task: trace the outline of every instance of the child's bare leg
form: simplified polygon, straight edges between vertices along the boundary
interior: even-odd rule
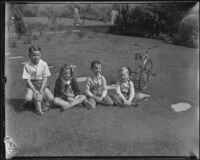
[[[26,91],[24,99],[24,103],[23,107],[28,107],[29,105],[29,103],[30,105],[32,101],[33,103],[33,95],[34,95],[33,91],[29,88],[27,88]]]
[[[87,99],[85,95],[80,95],[75,99],[79,99],[81,104],[83,102]]]
[[[37,113],[41,115],[43,115],[44,114],[41,107],[41,102],[35,102],[36,108]]]
[[[74,101],[70,101],[70,104],[68,104],[72,107],[77,105],[80,104],[86,100],[86,96],[82,95],[80,95],[76,98],[72,100]]]
[[[49,88],[45,88],[44,91],[45,97],[50,103],[54,103],[54,97]]]
[[[34,94],[32,90],[29,88],[26,89],[25,100],[27,102],[31,102],[33,99],[33,94]]]
[[[123,107],[125,107],[124,103],[122,99],[123,98],[121,98],[117,95],[112,95],[112,99],[115,105]]]
[[[72,107],[69,105],[70,103],[66,101],[61,98],[57,97],[55,97],[54,100],[54,104],[62,107],[62,109],[66,109]]]

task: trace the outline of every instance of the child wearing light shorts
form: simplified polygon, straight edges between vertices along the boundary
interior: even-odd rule
[[[50,104],[54,102],[54,97],[49,88],[47,83],[48,79],[51,75],[49,68],[46,62],[41,59],[41,48],[37,46],[32,46],[29,48],[29,52],[28,56],[30,60],[30,61],[25,64],[24,67],[23,72],[22,79],[26,80],[26,85],[25,104],[26,104],[29,102],[34,102],[35,106],[36,106],[36,110],[39,115],[43,115],[44,114],[42,108],[42,102],[44,99],[50,103]]]

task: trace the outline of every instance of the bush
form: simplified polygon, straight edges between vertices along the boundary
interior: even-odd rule
[[[167,42],[172,42],[172,37],[176,37],[175,40],[178,43],[183,43],[178,41],[181,37],[181,36],[185,31],[180,27],[179,22],[188,32],[192,32],[192,34],[186,33],[193,37],[188,38],[184,37],[187,39],[187,43],[191,46],[195,46],[198,33],[196,33],[198,29],[195,21],[191,20],[193,18],[188,18],[188,20],[181,21],[190,8],[195,5],[195,1],[190,3],[164,4],[147,4],[149,5],[144,4],[133,7],[129,4],[125,4],[121,5],[121,9],[119,11],[119,16],[117,17],[115,25],[110,27],[109,31],[110,33],[127,35],[131,36],[135,36],[146,37],[151,38],[162,39]],[[178,34],[174,35],[177,31],[178,29]],[[188,31],[192,29],[194,31]]]
[[[9,44],[9,46],[13,48],[17,47],[17,41],[15,40],[11,40]]]
[[[15,30],[17,34],[17,35],[21,37],[21,36],[26,34],[27,30],[26,26],[24,22],[24,20],[22,15],[22,11],[20,10],[20,6],[13,6],[12,10],[12,14],[14,18],[14,22]]]
[[[175,44],[181,45],[189,47],[198,47],[199,43],[199,15],[197,14],[190,14],[183,18],[179,25],[177,34],[174,35],[173,40]]]
[[[24,8],[23,12],[23,16],[26,17],[38,17],[39,11],[39,7],[36,5],[31,4],[33,5],[29,6],[26,6],[28,7]]]

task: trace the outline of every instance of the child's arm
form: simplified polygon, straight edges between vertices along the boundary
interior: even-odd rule
[[[102,77],[103,91],[101,98],[104,98],[107,94],[107,83],[105,78],[103,77]]]
[[[96,96],[90,91],[91,87],[90,88],[91,83],[89,78],[87,78],[87,82],[85,91],[87,96],[91,97],[92,98],[96,98]]]
[[[42,93],[44,93],[44,89],[47,83],[48,77],[44,77],[40,91]]]
[[[131,80],[130,83],[130,93],[129,97],[128,102],[131,103],[135,95],[135,91],[133,82]]]
[[[122,98],[125,103],[127,101],[123,94],[121,92],[120,86],[118,82],[116,85],[116,92],[120,98]]]
[[[42,85],[40,91],[42,94],[43,92],[43,91],[47,83],[48,77],[52,75],[51,74],[48,66],[46,62],[45,65],[45,69],[43,73],[43,80]]]

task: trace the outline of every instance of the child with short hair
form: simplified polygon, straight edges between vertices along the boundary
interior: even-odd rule
[[[36,106],[36,110],[39,115],[43,115],[44,114],[42,110],[42,103],[43,99],[47,100],[49,103],[53,103],[54,101],[54,97],[49,88],[48,83],[47,85],[48,77],[52,75],[51,74],[49,70],[49,68],[46,62],[41,59],[41,48],[37,46],[30,46],[29,48],[29,52],[28,56],[30,60],[30,61],[25,64],[24,67],[23,72],[22,79],[25,79],[27,84],[25,98],[25,102],[27,105],[27,102],[34,102],[35,106]]]
[[[124,67],[122,67],[119,71],[119,80],[116,84],[116,92],[117,94],[112,96],[113,101],[115,105],[122,106],[122,107],[131,106],[137,106],[137,104],[133,102],[132,102],[135,96],[135,91],[133,82],[129,79],[130,71],[128,68]]]
[[[95,108],[97,103],[105,105],[113,105],[113,101],[112,100],[107,94],[107,85],[105,77],[102,75],[101,74],[101,62],[97,60],[91,62],[91,69],[92,73],[87,79],[86,90],[86,94],[88,98],[87,105],[88,107],[89,105],[91,109],[93,109]]]
[[[73,67],[67,64],[65,64],[61,66],[59,76],[56,80],[55,84],[54,95],[55,97],[54,104],[61,107],[63,111],[67,109],[83,103],[84,103],[87,98],[86,97],[86,96],[81,94],[77,81],[73,76]]]

